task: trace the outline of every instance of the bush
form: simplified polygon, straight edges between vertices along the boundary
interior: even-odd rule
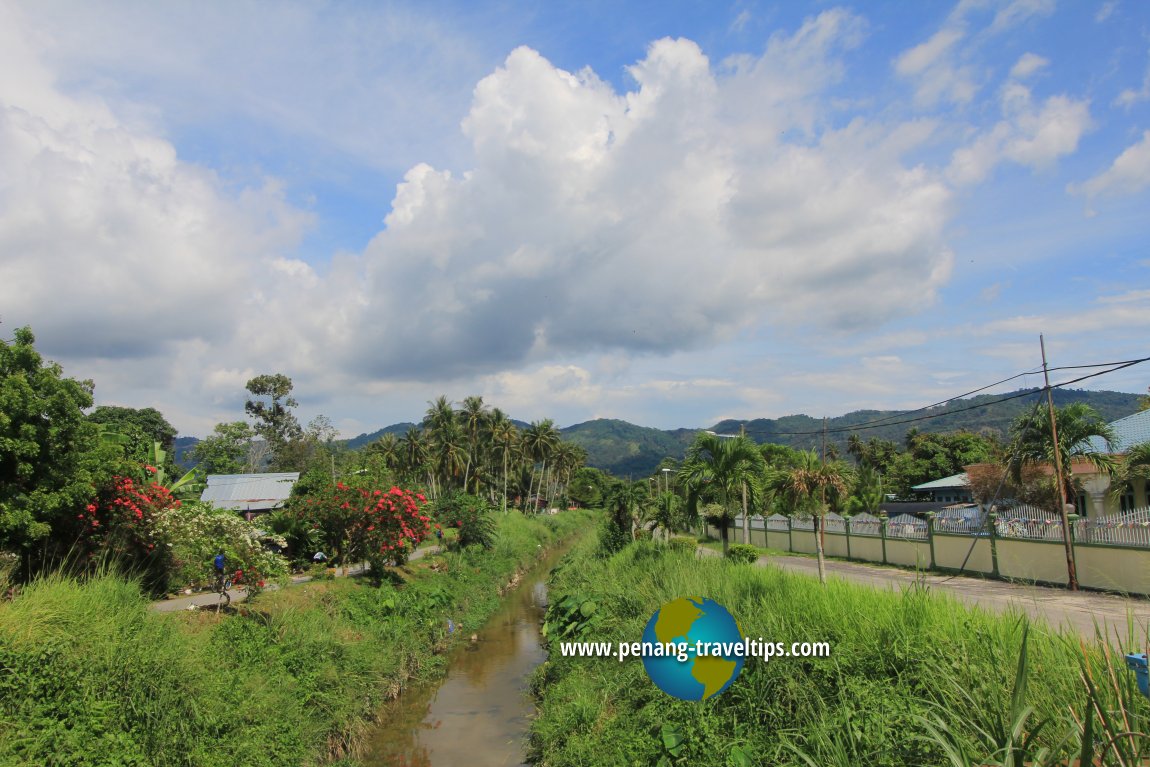
[[[608,557],[621,550],[629,543],[631,539],[629,530],[623,529],[612,517],[608,516],[602,522],[599,533],[599,539],[598,552],[600,556]]]
[[[493,509],[486,500],[463,492],[455,492],[440,499],[435,506],[435,518],[442,527],[455,527],[458,531],[457,548],[462,549],[472,545],[478,545],[486,549],[491,548],[495,542],[497,527],[492,515]]]
[[[674,536],[668,541],[668,545],[671,551],[675,552],[688,553],[692,554],[696,551],[697,545],[696,541],[692,538],[680,536]]]
[[[746,564],[753,564],[758,558],[759,554],[757,548],[751,545],[745,544],[734,544],[729,547],[726,557],[735,563]]]

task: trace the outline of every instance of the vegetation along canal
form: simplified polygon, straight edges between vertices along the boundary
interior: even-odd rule
[[[508,594],[502,607],[481,628],[463,627],[464,640],[453,649],[447,677],[434,683],[411,688],[387,706],[381,714],[381,724],[370,737],[361,763],[367,767],[429,767],[466,764],[481,767],[523,764],[523,746],[534,707],[527,692],[531,672],[547,658],[539,635],[547,603],[546,580],[549,572],[568,549],[563,547],[550,553],[523,576],[519,585]],[[478,641],[467,641],[473,633]]]

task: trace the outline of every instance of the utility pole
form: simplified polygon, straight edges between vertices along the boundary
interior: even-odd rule
[[[1067,502],[1063,477],[1063,468],[1061,458],[1061,451],[1058,436],[1056,418],[1048,373],[1048,369],[1043,335],[1039,335],[1045,386],[1048,402],[1048,407],[1052,433],[1055,474],[1060,503],[1059,508],[1067,564],[1068,580],[1068,586],[1071,591],[1078,591],[1078,582],[1076,574],[1076,567],[1067,510]]]
[[[750,527],[747,503],[747,488],[745,479],[742,484],[742,509],[743,517],[742,521],[743,543],[750,546]],[[745,438],[745,424],[740,424],[740,438]]]

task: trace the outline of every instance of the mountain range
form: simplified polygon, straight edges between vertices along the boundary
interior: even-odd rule
[[[816,448],[822,445],[824,421],[805,415],[791,415],[775,419],[725,420],[708,427],[665,430],[640,426],[618,419],[597,419],[559,429],[562,438],[582,446],[588,452],[587,464],[621,477],[639,477],[651,475],[664,457],[681,458],[697,433],[708,430],[721,434],[739,434],[741,429],[756,442],[772,442],[800,449]],[[844,454],[848,435],[856,432],[863,440],[874,437],[895,441],[901,446],[910,427],[929,433],[963,430],[989,433],[1005,439],[1011,422],[1028,408],[1045,402],[1041,388],[1019,390],[1010,394],[981,395],[918,411],[859,410],[826,420],[827,442]],[[1090,405],[1108,422],[1137,412],[1142,396],[1124,392],[1054,389],[1053,396],[1056,407],[1078,401]],[[354,449],[370,443],[387,433],[401,434],[416,424],[400,423],[347,440],[346,446]],[[528,424],[514,421],[521,429]]]

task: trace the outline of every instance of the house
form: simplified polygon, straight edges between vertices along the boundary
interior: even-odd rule
[[[249,521],[256,515],[266,513],[282,507],[290,496],[293,486],[300,476],[299,472],[280,473],[212,475],[207,476],[207,486],[201,496],[201,501],[209,502],[217,507],[242,512]]]
[[[1075,459],[1069,469],[1082,489],[1076,498],[1067,500],[1073,502],[1079,515],[1092,518],[1150,507],[1150,490],[1145,479],[1137,479],[1122,488],[1120,493],[1113,492],[1110,476],[1097,472],[1094,466],[1085,461]],[[1121,456],[1137,445],[1150,442],[1150,410],[1145,410],[1109,423],[1115,434],[1115,440],[1109,447],[1098,437],[1091,438],[1089,445],[1090,451]],[[963,473],[914,486],[912,490],[918,493],[930,494],[933,500],[957,503],[973,502],[967,473]],[[1051,474],[1053,469],[1047,468]]]
[[[940,479],[916,485],[911,488],[916,494],[925,494],[930,496],[931,501],[948,504],[973,502],[973,496],[970,488],[967,474],[964,472]]]
[[[1150,506],[1150,490],[1145,479],[1137,479],[1121,488],[1112,488],[1110,478],[1103,474],[1098,474],[1093,467],[1083,462],[1075,462],[1072,468],[1074,475],[1081,478],[1083,491],[1075,501],[1079,514],[1092,517],[1129,511]],[[1116,437],[1108,448],[1104,441],[1096,437],[1089,440],[1091,450],[1118,456],[1126,454],[1132,447],[1150,442],[1150,410],[1144,410],[1109,423]]]

